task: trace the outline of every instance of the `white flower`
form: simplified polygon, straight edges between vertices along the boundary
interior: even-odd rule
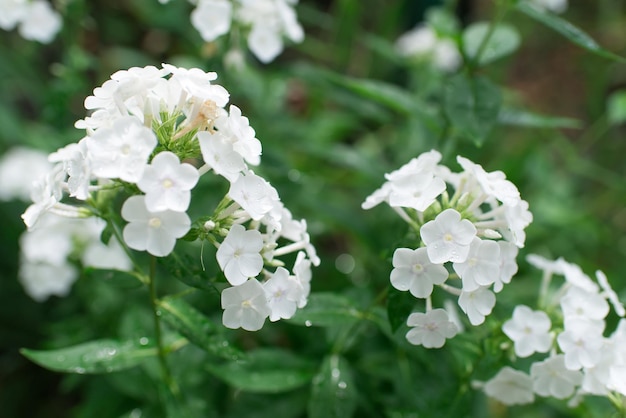
[[[260,23],[254,25],[248,36],[248,46],[253,54],[263,63],[268,63],[274,60],[283,50],[283,42],[279,32],[270,26]]]
[[[471,324],[475,326],[483,323],[486,316],[490,314],[495,305],[496,299],[494,293],[489,290],[485,287],[480,288],[471,292],[462,291],[458,301],[458,303],[463,312],[467,314]]]
[[[520,371],[505,366],[491,379],[485,383],[483,390],[489,397],[493,398],[506,405],[526,404],[534,402],[533,382],[530,376]]]
[[[468,159],[461,156],[457,156],[457,161],[470,176],[473,176],[480,186],[483,192],[487,195],[495,198],[505,204],[512,207],[517,205],[520,201],[520,194],[516,186],[506,179],[506,175],[502,171],[486,172],[481,165],[474,163]]]
[[[235,181],[231,185],[228,195],[244,209],[250,216],[253,220],[259,220],[271,211],[279,201],[278,192],[265,180],[250,171],[246,174],[243,174]]]
[[[146,193],[145,202],[147,209],[152,212],[168,210],[179,212],[185,212],[189,206],[191,195],[190,191],[197,183],[199,176],[197,169],[191,165],[186,163],[181,164],[179,159],[174,153],[168,152],[160,152],[145,169],[142,177],[137,184],[140,190]]]
[[[29,40],[34,40],[43,43],[48,43],[52,41],[61,28],[62,24],[61,16],[51,7],[49,2],[42,0],[34,0],[27,4],[20,24],[18,30],[21,36]]]
[[[407,325],[413,328],[407,332],[406,337],[409,342],[414,345],[422,345],[426,348],[440,348],[445,344],[445,340],[453,337],[457,334],[458,330],[455,324],[449,320],[447,312],[443,309],[434,309],[425,313],[412,313],[407,320]]]
[[[620,393],[621,395],[626,396],[626,379],[623,377],[626,376],[626,365],[616,365],[610,368],[610,380],[608,385],[611,389],[616,391]]]
[[[301,298],[303,291],[302,287],[299,282],[295,277],[290,276],[288,271],[282,267],[278,267],[275,273],[267,281],[263,283],[263,287],[267,295],[267,301],[271,311],[269,318],[272,322],[282,319],[289,319],[295,314],[298,302]]]
[[[298,302],[298,308],[303,308],[307,303],[311,287],[310,282],[312,278],[311,260],[307,259],[304,252],[300,251],[297,255],[292,269],[295,276],[299,283],[302,290]]]
[[[566,329],[556,337],[559,346],[565,355],[565,364],[568,369],[573,370],[577,370],[583,367],[588,368],[593,367],[602,359],[602,348],[604,344],[604,339],[602,335],[603,327],[599,327],[597,323],[591,321],[579,319],[574,319],[566,323]]]
[[[247,230],[242,226],[237,224],[232,226],[227,236],[221,244],[216,253],[217,260],[227,279],[231,285],[236,286],[246,282],[249,278],[257,276],[261,272],[263,265],[263,259],[260,252],[263,247],[263,240],[259,231],[255,230]]]
[[[403,291],[409,290],[414,297],[421,298],[425,298],[429,297],[433,290],[433,285],[438,285],[444,283],[448,277],[448,272],[443,265],[430,263],[427,253],[426,248],[422,247],[415,250],[404,248],[399,248],[395,250],[393,257],[393,264],[394,268],[391,273],[390,278],[391,284],[397,289]]]
[[[561,354],[550,357],[541,362],[533,363],[530,370],[530,374],[533,381],[533,390],[539,395],[546,397],[553,397],[557,399],[565,399],[573,395],[577,386],[581,384],[583,376],[580,371],[570,370],[565,367],[564,355]]]
[[[67,258],[73,249],[72,227],[71,220],[50,213],[46,213],[40,218],[37,228],[25,231],[20,238],[20,248],[23,260],[33,263],[37,263],[48,264],[54,266],[62,266],[67,262]]]
[[[398,52],[403,56],[424,55],[430,53],[435,47],[437,40],[437,36],[434,30],[428,26],[420,24],[411,30],[405,33],[398,38],[395,45]]]
[[[20,266],[18,277],[26,292],[30,297],[39,302],[45,301],[50,295],[65,296],[70,292],[72,285],[78,277],[78,270],[67,262],[60,265],[23,261]]]
[[[596,320],[603,320],[608,314],[610,309],[609,305],[605,299],[597,293],[588,291],[578,287],[570,287],[560,301],[560,305],[567,322],[573,318],[578,318]]]
[[[221,175],[231,182],[236,181],[242,172],[247,168],[243,158],[234,148],[232,143],[223,135],[219,132],[211,131],[198,132],[197,136],[200,146],[203,158],[206,164],[212,168],[217,174]]]
[[[64,174],[60,165],[54,167],[48,174],[33,183],[31,189],[31,199],[33,202],[21,216],[25,224],[29,229],[33,228],[42,215],[51,210],[58,204],[62,196],[62,181]]]
[[[225,88],[219,85],[210,84],[217,78],[216,72],[205,72],[197,68],[186,69],[173,66],[169,64],[162,64],[163,68],[172,74],[172,77],[168,80],[173,83],[178,83],[182,89],[193,97],[197,98],[198,106],[205,101],[211,101],[221,108],[225,106],[229,99],[229,93]]]
[[[420,232],[421,237],[427,249],[429,257],[432,263],[439,264],[449,261],[460,263],[465,261],[469,253],[471,243],[476,235],[476,228],[468,219],[461,219],[461,214],[457,211],[453,209],[447,209],[442,212],[433,220],[428,222],[421,227]]]
[[[495,280],[493,290],[497,293],[501,291],[504,285],[509,283],[518,270],[518,266],[516,260],[519,251],[517,246],[512,243],[501,240],[497,242],[500,248],[500,276]]]
[[[433,51],[433,61],[436,68],[446,72],[453,72],[461,66],[463,59],[455,42],[449,39],[439,39]]]
[[[260,283],[255,279],[251,279],[240,285],[229,288],[223,290],[221,296],[221,305],[224,311],[222,320],[225,327],[233,329],[242,328],[249,331],[256,331],[262,328],[266,318],[270,315],[271,310],[267,303],[266,294]]]
[[[242,115],[241,110],[232,104],[229,109],[229,115],[226,117],[220,117],[215,121],[215,125],[221,135],[229,139],[233,146],[234,151],[241,155],[249,164],[256,165],[260,164],[260,159],[262,148],[260,141],[255,136],[255,131],[249,124],[248,118]]]
[[[488,240],[484,240],[474,237],[465,261],[453,263],[453,268],[462,280],[462,286],[464,291],[472,292],[482,286],[488,286],[496,282],[500,276],[500,248],[496,241]]]
[[[590,293],[597,293],[599,289],[598,285],[588,276],[587,276],[577,264],[570,263],[561,258],[556,261],[560,264],[562,273],[568,283],[574,286],[579,287]]]
[[[127,115],[116,120],[111,128],[101,128],[86,139],[92,165],[92,171],[95,176],[106,178],[117,178],[129,182],[134,183],[140,180],[150,155],[157,144],[157,139],[153,131],[145,126],[137,119]]]
[[[25,14],[28,7],[27,0],[2,0],[0,3],[0,9],[3,11],[0,14],[0,28],[7,30],[11,30],[21,21]]]
[[[170,211],[151,212],[147,210],[144,196],[132,196],[127,199],[122,207],[121,214],[124,219],[129,222],[123,229],[123,239],[130,248],[140,251],[146,251],[155,256],[162,257],[170,254],[173,250],[177,239],[185,235],[190,229],[190,220],[186,213]]]
[[[603,291],[602,295],[608,299],[612,305],[614,310],[618,316],[623,317],[626,315],[626,311],[623,304],[620,301],[615,291],[611,287],[605,274],[602,271],[598,270],[596,272],[596,277],[599,284]]]
[[[551,322],[547,314],[542,311],[534,311],[524,305],[517,305],[514,310],[512,318],[504,323],[502,327],[503,332],[513,341],[516,355],[523,358],[527,357],[536,352],[544,353],[550,350],[552,343],[552,337],[550,334]]]
[[[199,0],[196,8],[191,14],[191,24],[199,31],[201,36],[205,41],[209,42],[213,41],[220,36],[226,34],[230,30],[232,14],[232,3],[222,0]]]
[[[8,201],[14,199],[19,199],[26,202],[30,200],[30,192],[33,182],[41,178],[48,173],[52,169],[52,165],[48,161],[47,154],[41,151],[24,147],[13,147],[0,158],[0,200]]]
[[[82,254],[81,259],[83,266],[101,269],[108,269],[124,271],[132,271],[132,262],[118,241],[112,236],[108,244],[104,244],[98,239],[91,242]]]
[[[86,139],[84,138],[77,143],[70,144],[56,151],[49,156],[49,161],[62,163],[64,170],[68,176],[67,185],[71,197],[74,197],[80,200],[86,200],[89,196],[89,188],[91,181],[91,168],[87,150]]]

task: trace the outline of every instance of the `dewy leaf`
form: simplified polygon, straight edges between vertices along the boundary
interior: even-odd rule
[[[470,78],[462,73],[449,80],[444,92],[444,111],[451,122],[458,131],[472,140],[477,146],[481,146],[497,120],[501,103],[501,94],[499,88],[487,79],[482,77]]]
[[[516,4],[516,9],[524,14],[563,35],[573,43],[583,48],[600,56],[614,60],[626,62],[626,58],[617,55],[603,48],[592,38],[586,33],[569,22],[550,12],[541,10],[525,2],[521,1]]]
[[[260,393],[280,393],[295,389],[309,382],[314,374],[314,367],[311,362],[287,351],[279,349],[266,348],[248,352],[245,360],[234,361],[224,364],[208,364],[207,369],[218,378],[236,388],[244,391]]]
[[[478,63],[480,65],[484,65],[514,52],[520,46],[520,36],[514,27],[507,24],[499,24],[494,29],[486,44],[481,51]],[[464,49],[468,57],[474,60],[482,44],[490,29],[490,24],[487,22],[478,22],[470,25],[463,31],[463,41]]]
[[[163,320],[192,343],[210,353],[227,359],[234,360],[242,358],[243,354],[238,350],[231,346],[224,336],[220,335],[221,327],[216,327],[206,316],[182,299],[178,298],[169,297],[163,299],[158,302],[159,311]]]
[[[406,323],[408,317],[411,313],[416,303],[416,298],[412,296],[409,292],[403,292],[396,289],[390,284],[389,285],[387,300],[387,314],[392,333]]]
[[[313,379],[311,391],[311,395],[308,406],[308,418],[343,418],[353,416],[356,407],[357,393],[350,367],[346,360],[337,355],[331,355],[325,359],[318,373]]]
[[[579,120],[570,118],[545,115],[538,114],[521,109],[507,108],[503,107],[500,112],[498,118],[499,124],[537,128],[581,128],[581,123]]]
[[[83,374],[97,374],[113,372],[130,368],[140,364],[147,358],[156,356],[158,350],[151,345],[147,338],[142,338],[138,340],[122,341],[107,339],[93,341],[61,349],[43,351],[26,349],[19,350],[25,357],[39,365],[53,371]]]
[[[300,325],[309,326],[319,326],[324,327],[341,325],[349,323],[357,319],[363,319],[363,314],[353,306],[349,299],[337,294],[320,292],[311,294],[305,307],[298,310],[295,316],[287,321]]]

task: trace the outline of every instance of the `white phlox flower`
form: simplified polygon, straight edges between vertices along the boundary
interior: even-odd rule
[[[462,291],[459,297],[458,302],[459,306],[468,317],[471,324],[475,326],[484,323],[485,317],[489,315],[495,305],[496,299],[494,293],[485,287],[481,287],[476,290],[470,292]]]
[[[262,328],[266,318],[271,314],[271,309],[267,301],[266,293],[262,285],[255,279],[251,279],[240,285],[228,288],[223,290],[221,296],[221,305],[224,310],[223,315],[223,323],[225,327],[233,329],[242,328],[248,331],[256,331]]]
[[[134,195],[127,199],[122,207],[121,214],[123,219],[129,222],[123,229],[123,238],[128,247],[140,251],[145,251],[157,257],[164,257],[173,251],[177,239],[182,237],[189,231],[191,221],[186,213],[168,210],[155,212],[151,212],[146,208],[145,196]]]
[[[402,56],[409,58],[432,60],[434,67],[443,71],[450,72],[456,71],[462,63],[462,57],[459,51],[458,47],[452,39],[445,38],[436,33],[434,29],[427,25],[422,23],[399,37],[395,43],[396,51]]]
[[[419,232],[426,247],[429,258],[433,263],[439,264],[451,261],[457,263],[461,263],[467,260],[471,244],[476,235],[476,228],[468,219],[461,219],[461,214],[457,211],[453,209],[447,209],[442,212],[433,220],[423,225]]]
[[[540,362],[533,363],[530,370],[530,374],[533,381],[533,389],[536,394],[546,397],[553,397],[557,399],[565,399],[573,395],[577,386],[581,384],[583,376],[580,371],[567,369],[565,365],[564,356],[561,354],[554,355]]]
[[[129,182],[134,183],[140,180],[147,165],[149,157],[158,142],[154,133],[135,118],[130,116],[125,116],[116,120],[111,128],[103,128],[98,130],[86,139],[92,172],[97,177],[113,179],[117,178]]]
[[[299,281],[294,276],[290,276],[288,270],[282,267],[278,267],[276,271],[268,280],[262,284],[266,292],[268,304],[271,310],[269,318],[272,322],[282,319],[288,319],[294,316],[298,303],[302,296],[303,289]]]
[[[603,320],[609,312],[609,305],[607,301],[597,293],[590,292],[578,287],[570,287],[561,299],[560,304],[566,322],[572,319],[578,318],[599,321]]]
[[[524,305],[517,305],[513,312],[513,317],[504,323],[502,327],[503,332],[514,342],[514,347],[516,355],[523,358],[531,355],[536,352],[543,353],[548,352],[552,346],[553,337],[550,333],[551,323],[550,319],[546,313],[542,311],[534,311],[530,308]]]
[[[52,169],[52,165],[48,160],[47,154],[39,150],[23,147],[14,147],[5,152],[0,158],[0,200],[6,201],[14,199],[18,199],[24,201],[30,201],[30,193],[33,182],[43,177]]]
[[[532,378],[527,374],[507,366],[505,366],[491,379],[484,384],[483,391],[490,397],[506,405],[511,405],[528,404],[534,402],[533,382]]]
[[[77,267],[124,270],[140,268],[127,257],[130,250],[145,251],[156,257],[170,256],[180,239],[206,241],[217,247],[216,262],[230,286],[257,291],[263,298],[263,303],[238,291],[224,291],[224,325],[231,328],[259,329],[267,316],[272,321],[291,317],[308,302],[312,267],[321,264],[304,221],[295,219],[281,201],[277,191],[269,182],[249,169],[249,165],[260,165],[262,147],[254,129],[239,107],[231,105],[226,109],[230,96],[225,88],[215,83],[217,73],[162,64],[117,71],[83,102],[90,115],[74,125],[86,131],[81,141],[62,147],[48,157],[46,172],[29,188],[31,203],[22,217],[29,230],[21,241],[24,267],[20,277],[29,293],[42,300],[50,294],[68,294],[68,287],[78,274]],[[227,194],[217,197],[215,210],[192,221],[187,213],[193,200],[192,195],[202,176],[211,174],[231,184]],[[45,220],[50,215],[62,215],[66,220],[102,216],[100,229],[85,236],[73,227],[71,234],[64,230],[56,236]],[[56,269],[67,285],[42,284],[40,275]],[[231,5],[234,14],[241,2],[206,1],[200,7]],[[278,22],[295,22],[295,15],[280,7]],[[122,200],[121,217],[126,223],[118,226],[120,217],[110,211]],[[107,244],[100,242],[100,237],[116,236],[118,229],[122,230],[120,241],[112,237]],[[237,308],[231,305],[234,296],[242,297]],[[297,29],[288,27],[289,36],[296,36]],[[291,271],[286,268],[287,263],[293,263]],[[294,258],[281,259],[292,253]]]
[[[246,230],[242,225],[233,225],[224,241],[221,243],[216,254],[218,262],[230,284],[234,286],[240,285],[252,277],[256,276],[261,272],[263,265],[263,259],[260,253],[263,246],[263,240],[258,230]]]
[[[141,191],[145,192],[145,203],[148,210],[154,212],[169,210],[180,212],[185,212],[189,205],[191,197],[191,190],[197,183],[199,176],[197,169],[190,164],[184,163],[181,164],[179,158],[174,154],[170,152],[161,152],[154,157],[150,165],[145,168],[142,178],[138,181],[137,185]]]
[[[203,40],[210,42],[227,33],[231,28],[232,10],[233,6],[231,2],[224,0],[199,0],[197,6],[190,15],[192,25],[198,30]]]
[[[519,270],[516,261],[519,248],[523,247],[525,237],[524,230],[532,220],[532,215],[528,210],[528,203],[521,199],[519,190],[501,171],[487,172],[482,166],[460,156],[456,159],[464,170],[456,174],[441,163],[442,156],[436,149],[422,154],[395,170],[385,174],[385,183],[364,200],[361,207],[368,210],[382,203],[389,205],[410,227],[409,239],[414,239],[414,233],[419,232],[419,239],[415,244],[416,249],[399,248],[394,252],[393,269],[390,275],[391,284],[400,291],[410,290],[414,297],[427,299],[427,307],[432,305],[431,293],[444,291],[458,298],[457,303],[472,325],[480,325],[493,310],[496,300],[494,292],[500,292]],[[435,42],[435,34],[422,29],[414,35],[426,45]]]
[[[0,7],[1,12],[0,17],[0,28],[7,30],[11,30],[17,26],[19,34],[25,39],[36,41],[42,43],[50,43],[61,29],[62,23],[61,15],[53,9],[48,1],[42,0],[0,0]]]
[[[593,367],[602,359],[602,348],[605,343],[603,335],[604,325],[596,322],[583,319],[572,319],[566,323],[566,329],[557,336],[558,345],[565,355],[565,364],[568,369],[573,370],[578,370],[584,367],[587,368]]]
[[[474,237],[470,246],[466,260],[462,262],[457,262],[453,263],[454,270],[462,280],[462,286],[464,291],[472,292],[482,286],[489,286],[497,281],[500,277],[500,247],[496,241],[484,240]]]
[[[407,320],[407,325],[413,328],[407,332],[406,337],[411,344],[418,345],[422,345],[426,348],[440,348],[445,344],[445,340],[453,337],[457,334],[458,329],[454,323],[449,320],[448,313],[443,309],[434,309],[425,313],[412,313]]]
[[[228,194],[230,198],[240,205],[250,216],[253,220],[259,220],[273,209],[279,201],[278,192],[265,180],[251,171],[249,171],[245,174],[243,174],[232,183]]]
[[[399,248],[395,250],[393,257],[393,264],[394,268],[391,273],[390,278],[391,284],[397,289],[403,291],[409,290],[412,295],[418,298],[426,298],[430,296],[433,290],[433,286],[444,283],[448,277],[448,272],[443,265],[431,263],[428,257],[426,249],[422,247],[415,250],[404,248]]]

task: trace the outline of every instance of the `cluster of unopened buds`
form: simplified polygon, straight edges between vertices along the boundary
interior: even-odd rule
[[[191,23],[198,31],[204,41],[211,42],[226,34],[230,34],[233,47],[232,51],[239,52],[237,35],[241,32],[245,32],[248,48],[263,63],[272,62],[283,50],[285,36],[292,42],[301,42],[304,38],[304,32],[298,21],[294,8],[299,0],[189,0],[197,6],[191,13]],[[172,0],[158,0],[162,3],[167,3]]]
[[[516,255],[525,242],[525,229],[533,219],[527,202],[521,199],[518,189],[499,171],[487,172],[479,165],[459,156],[457,160],[465,171],[456,174],[440,164],[441,154],[433,150],[417,157],[399,169],[386,175],[387,182],[365,200],[361,207],[367,210],[385,201],[408,224],[415,243],[411,248],[397,248],[393,255],[393,269],[390,276],[391,284],[400,291],[408,291],[417,298],[426,300],[426,311],[413,313],[408,317],[407,325],[412,328],[406,335],[410,343],[430,348],[442,348],[446,339],[454,337],[462,328],[451,311],[440,308],[433,309],[431,295],[436,287],[458,298],[458,304],[472,325],[481,325],[496,303],[495,293],[501,292],[504,284],[508,283],[517,271]],[[450,196],[449,187],[454,191]]]
[[[612,396],[617,393],[626,396],[626,329],[625,310],[602,271],[596,271],[596,282],[587,276],[578,265],[560,259],[552,261],[536,255],[529,255],[527,261],[544,272],[539,297],[539,309],[535,310],[525,305],[519,305],[514,309],[512,317],[503,324],[502,331],[513,343],[515,357],[533,359],[528,373],[506,366],[486,383],[477,382],[476,386],[480,387],[490,396],[508,405],[532,403],[536,395],[561,399],[568,399],[571,406],[576,406],[584,395]],[[605,336],[606,322],[612,308],[620,322],[610,336]],[[555,275],[564,277],[564,281],[557,286],[552,286],[551,282]]]
[[[308,235],[306,222],[295,220],[282,203],[275,188],[249,168],[260,163],[261,145],[247,119],[235,105],[226,108],[230,94],[222,86],[212,83],[217,77],[216,73],[164,64],[161,69],[151,66],[116,72],[85,101],[85,107],[93,113],[75,124],[77,128],[87,130],[84,138],[51,154],[48,158],[54,165],[51,171],[35,184],[31,197],[33,202],[22,216],[29,229],[22,241],[29,241],[29,248],[47,244],[32,237],[65,220],[73,223],[100,218],[81,245],[72,247],[75,228],[65,228],[69,248],[59,256],[33,260],[24,253],[21,276],[23,282],[43,281],[36,273],[29,275],[29,265],[60,265],[66,256],[88,247],[105,227],[110,230],[106,243],[113,255],[110,263],[102,263],[107,257],[99,257],[101,268],[131,269],[133,265],[125,258],[133,253],[128,249],[146,252],[156,257],[168,257],[179,240],[209,242],[217,247],[217,262],[230,286],[222,291],[223,322],[226,327],[259,330],[268,317],[272,321],[294,316],[296,309],[306,304],[310,288],[311,266],[320,263]],[[208,172],[230,183],[228,191],[211,214],[192,220],[188,214],[193,189]],[[294,253],[294,265],[289,272],[280,256]],[[51,288],[50,294],[67,294],[67,287]],[[124,199],[120,212],[114,209],[117,199]],[[64,228],[58,227],[53,231],[59,236]],[[44,299],[47,294],[38,294],[38,299]],[[120,215],[125,222],[122,229]]]

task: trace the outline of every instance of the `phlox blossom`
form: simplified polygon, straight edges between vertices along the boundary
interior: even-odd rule
[[[129,222],[123,229],[123,239],[130,248],[140,251],[146,251],[154,256],[161,257],[168,255],[173,251],[177,239],[182,237],[189,231],[191,222],[187,214],[183,212],[165,211],[151,212],[147,209],[144,196],[135,195],[127,199],[122,207],[121,214],[123,219]]]
[[[422,345],[426,348],[440,348],[445,344],[445,340],[453,337],[457,334],[458,329],[454,323],[449,320],[448,313],[443,309],[434,309],[425,313],[412,313],[407,320],[407,325],[413,328],[407,332],[406,337],[411,344],[418,345]]]
[[[224,289],[221,295],[221,305],[224,310],[222,319],[225,327],[233,329],[242,328],[248,331],[256,331],[262,328],[266,318],[270,315],[271,311],[267,301],[266,293],[261,284],[255,279],[251,279],[240,285]]]
[[[524,305],[519,305],[514,309],[512,318],[504,323],[502,327],[503,332],[513,341],[516,355],[520,357],[527,357],[536,352],[544,353],[550,350],[552,343],[552,337],[549,332],[551,327],[551,322],[547,314],[542,311],[534,311]]]
[[[301,298],[303,289],[296,277],[290,276],[288,271],[282,267],[278,267],[276,271],[267,281],[262,284],[266,292],[268,304],[271,310],[269,318],[272,322],[282,319],[288,319],[294,316],[296,311],[298,302]]]
[[[506,365],[491,379],[484,384],[483,389],[488,396],[497,400],[505,405],[528,404],[534,402],[533,383],[532,378],[528,375],[520,371],[514,369]]]
[[[550,357],[540,362],[533,363],[530,370],[530,374],[533,381],[533,390],[539,395],[546,397],[553,397],[557,399],[565,399],[573,395],[576,387],[582,383],[583,376],[580,371],[567,369],[565,365],[564,356],[561,354]]]
[[[263,259],[260,252],[263,247],[263,240],[259,231],[255,230],[247,230],[242,226],[237,224],[232,226],[227,236],[221,244],[217,251],[216,255],[218,262],[230,284],[236,286],[241,284],[248,280],[248,278],[257,276],[261,272],[263,265]]]
[[[461,214],[457,211],[453,209],[446,209],[438,215],[435,219],[424,224],[420,230],[420,235],[426,246],[429,258],[432,263],[439,264],[449,261],[460,263],[465,262],[470,250],[470,245],[476,235],[476,228],[468,219],[461,219]]]
[[[431,263],[428,257],[426,248],[422,247],[415,250],[405,248],[399,248],[395,250],[393,257],[393,264],[394,268],[391,273],[390,278],[391,284],[397,289],[403,291],[409,290],[414,297],[421,298],[426,298],[430,296],[433,290],[433,285],[438,285],[444,283],[448,277],[448,271],[443,265]]]

